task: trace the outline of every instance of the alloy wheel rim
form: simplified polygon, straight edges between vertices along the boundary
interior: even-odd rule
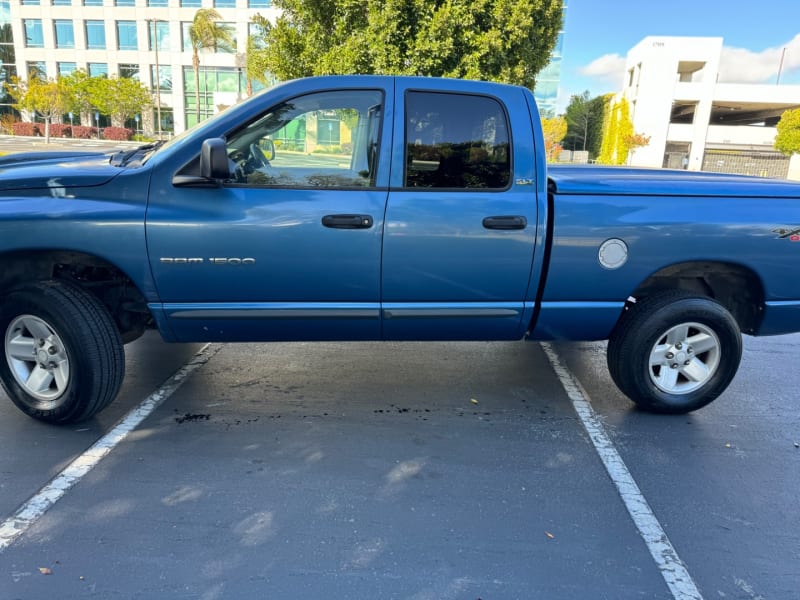
[[[688,394],[702,387],[710,381],[719,367],[721,354],[721,344],[715,332],[706,325],[694,321],[675,325],[661,335],[651,349],[649,359],[648,372],[651,382],[662,392],[675,395],[683,395]]]
[[[5,338],[5,353],[10,370],[16,381],[34,401],[31,405],[38,409],[49,410],[55,408],[66,391],[70,381],[70,364],[65,345],[55,329],[41,318],[31,315],[21,315],[14,319],[7,328]]]

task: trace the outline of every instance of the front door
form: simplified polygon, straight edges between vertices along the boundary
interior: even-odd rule
[[[153,272],[164,315],[178,340],[233,340],[376,339],[380,338],[379,289],[383,218],[388,189],[388,165],[380,164],[378,146],[386,91],[377,88],[309,93],[270,108],[226,137],[233,178],[220,186],[181,187],[154,180],[147,218],[147,239]]]

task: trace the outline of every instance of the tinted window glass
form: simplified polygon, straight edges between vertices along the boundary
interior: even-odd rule
[[[419,188],[460,188],[499,189],[506,188],[510,181],[510,146],[508,122],[503,106],[497,100],[488,97],[445,93],[409,92],[406,101],[406,187]]]

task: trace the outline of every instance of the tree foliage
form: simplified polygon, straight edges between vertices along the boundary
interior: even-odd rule
[[[92,104],[102,113],[110,116],[113,126],[124,127],[125,121],[152,105],[152,97],[146,86],[136,79],[113,76],[109,78],[97,77],[90,86],[92,97]]]
[[[633,123],[630,116],[630,107],[628,101],[623,97],[616,103],[607,105],[601,151],[597,161],[603,164],[622,165],[627,162],[631,151],[639,147],[649,145],[650,137],[634,132]]]
[[[45,120],[45,139],[49,142],[49,127],[54,117],[60,116],[66,109],[68,102],[68,94],[65,86],[58,81],[35,78],[25,81],[13,76],[8,84],[4,84],[9,94],[15,103],[14,107],[21,111],[25,111],[38,114]]]
[[[265,23],[264,47],[259,58],[259,67],[282,79],[327,74],[386,74],[440,76],[489,80],[520,84],[533,89],[536,75],[548,62],[562,25],[563,0],[275,0],[275,6],[283,11],[274,24]]]
[[[583,94],[572,96],[566,110],[565,116],[567,124],[567,133],[564,140],[564,146],[571,150],[588,150],[591,157],[596,157],[600,152],[603,134],[603,123],[609,96],[598,96],[592,99],[586,90]]]
[[[777,134],[774,143],[774,147],[782,153],[788,156],[794,153],[800,153],[800,109],[786,110],[782,115],[777,125]]]
[[[45,120],[46,137],[49,133],[49,123],[59,119],[67,112],[75,112],[87,116],[95,110],[111,117],[112,123],[121,128],[126,120],[152,105],[151,94],[144,84],[134,79],[102,76],[90,77],[84,71],[76,71],[69,75],[62,77],[55,81],[31,77],[26,81],[14,76],[5,87],[14,102],[15,109],[38,115]]]
[[[563,148],[560,142],[562,141],[567,133],[567,120],[563,117],[553,117],[555,118],[543,119],[541,120],[544,138],[546,156],[549,163],[557,160]]]

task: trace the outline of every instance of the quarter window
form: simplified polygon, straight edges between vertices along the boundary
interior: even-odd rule
[[[500,102],[490,97],[446,93],[408,92],[406,102],[406,129],[405,186],[409,188],[498,189],[507,188],[511,179],[509,125],[505,111]]]

